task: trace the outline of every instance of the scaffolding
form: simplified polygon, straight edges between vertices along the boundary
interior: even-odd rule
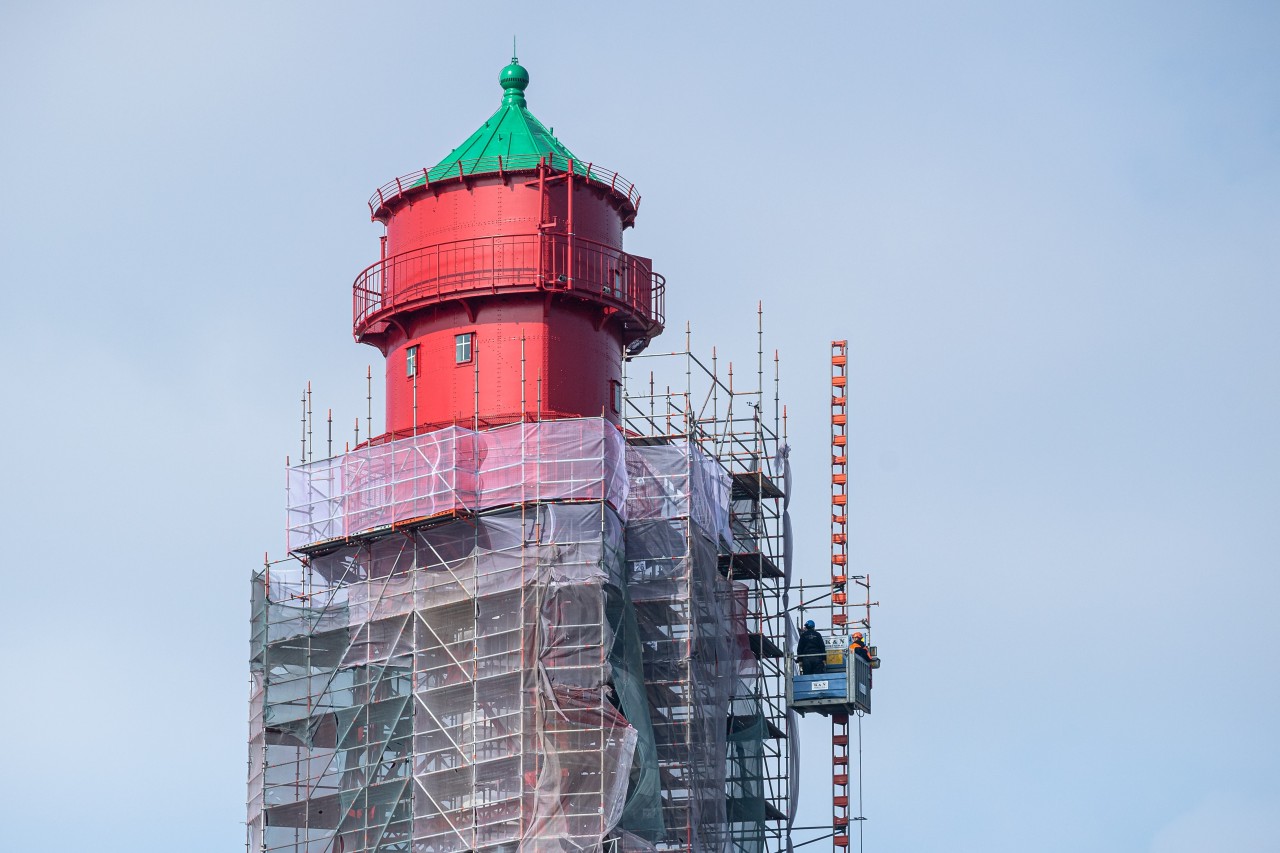
[[[786,706],[786,680],[795,631],[786,614],[791,574],[786,498],[790,476],[785,439],[785,413],[779,406],[777,356],[775,352],[772,389],[765,385],[762,312],[758,312],[755,387],[735,386],[732,364],[722,375],[714,349],[709,364],[693,353],[687,326],[683,351],[632,355],[625,363],[624,423],[630,489],[626,552],[631,597],[635,601],[645,645],[646,682],[658,745],[666,831],[659,850],[710,849],[757,853],[785,850],[794,818],[797,722]],[[681,478],[687,478],[689,492],[716,494],[703,505],[725,509],[722,514],[699,514],[697,500],[686,509],[680,504]],[[639,510],[657,490],[669,498],[655,518]],[[674,582],[663,574],[678,565],[683,572]],[[729,695],[709,689],[711,684],[731,684]],[[712,768],[711,751],[724,754],[719,766]],[[657,375],[675,379],[676,385],[657,383]],[[699,745],[715,745],[705,755]]]
[[[266,567],[255,579],[254,688],[249,836],[253,849],[299,851],[453,851],[495,849],[566,851],[597,849],[608,834],[629,824],[646,833],[656,811],[656,768],[636,743],[645,731],[638,642],[622,578],[621,523],[607,504],[544,504],[500,510],[371,539],[285,566]]]
[[[692,353],[687,333],[683,353],[631,355],[621,426],[600,418],[561,419],[477,429],[454,426],[413,436],[378,438],[344,454],[287,468],[287,559],[267,563],[253,575],[248,848],[253,853],[460,853],[464,851],[776,853],[786,849],[794,817],[796,720],[786,711],[785,677],[795,634],[787,614],[790,566],[785,503],[790,478],[774,356],[771,418],[760,342],[755,387],[746,390]],[[652,372],[637,382],[637,366],[683,372],[684,388],[657,392]]]
[[[625,462],[618,429],[602,419],[575,419],[471,431],[454,428],[370,446],[289,469],[289,558],[254,574],[248,847],[256,851],[453,853],[466,850],[581,851],[609,845],[642,848],[661,833],[657,766],[643,683],[638,632],[624,577]]]

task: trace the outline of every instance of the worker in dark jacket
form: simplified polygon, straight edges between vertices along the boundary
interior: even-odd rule
[[[797,649],[801,667],[801,672],[806,675],[823,673],[825,669],[826,649],[825,642],[821,634],[817,631],[813,619],[805,622],[804,630],[800,633]]]

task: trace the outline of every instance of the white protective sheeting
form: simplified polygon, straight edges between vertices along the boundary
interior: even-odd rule
[[[642,698],[631,708],[613,692],[618,669],[627,659],[639,670],[639,638],[627,626],[621,525],[614,512],[598,502],[523,507],[376,537],[255,578],[249,822],[252,849],[292,853],[398,851],[460,853],[477,850],[588,853],[617,830],[634,798],[631,783],[641,728],[650,734]],[[649,771],[653,814],[658,810],[655,763]]]
[[[535,501],[603,501],[622,513],[627,493],[623,439],[616,426],[601,417],[508,425],[478,432],[456,426],[357,449],[347,454],[288,468],[287,514],[289,550],[303,549],[316,543],[345,539],[414,519],[425,519],[457,511],[478,511]]]

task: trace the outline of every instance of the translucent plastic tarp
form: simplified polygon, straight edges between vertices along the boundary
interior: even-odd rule
[[[385,535],[255,577],[249,825],[251,849],[294,853],[411,850],[417,853],[456,853],[484,848],[563,853],[598,849],[605,838],[626,829],[656,837],[662,833],[656,755],[643,694],[639,639],[623,579],[622,527],[614,511],[603,504],[541,504]]]
[[[288,468],[287,541],[291,551],[326,541],[343,539],[412,519],[429,518],[459,510],[477,511],[534,501],[570,500],[603,501],[625,514],[627,479],[623,458],[624,441],[616,426],[601,417],[508,425],[478,432],[456,426],[362,448],[343,455]]]
[[[729,546],[733,543],[729,512],[730,478],[717,462],[686,442],[669,445],[628,447],[626,458],[628,485],[628,499],[624,516],[629,520],[690,518],[714,540],[719,539]]]
[[[249,825],[252,849],[293,853],[524,851],[568,853],[674,850],[756,852],[763,841],[762,715],[756,697],[761,664],[752,650],[746,587],[721,575],[721,558],[733,548],[729,479],[718,463],[686,444],[626,447],[612,424],[590,419],[506,427],[479,433],[453,428],[290,470],[290,547],[376,532],[255,579]],[[392,530],[387,525],[449,510],[506,507],[472,517]]]
[[[682,445],[628,446],[627,463],[629,478],[626,535],[627,580],[644,646],[644,672],[659,761],[663,771],[663,847],[703,851],[724,851],[731,837],[727,819],[726,781],[727,757],[726,725],[736,687],[744,669],[732,584],[718,573],[720,546],[728,529],[728,479],[722,472],[709,468],[702,453]]]

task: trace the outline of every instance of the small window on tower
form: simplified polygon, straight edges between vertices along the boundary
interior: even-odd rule
[[[406,377],[413,377],[417,375],[418,369],[418,345],[411,345],[406,350]]]
[[[471,362],[473,357],[473,343],[474,333],[468,333],[455,336],[455,359],[457,364],[463,364]]]
[[[621,382],[610,380],[611,392],[611,400],[612,410],[616,413],[621,413],[623,406],[623,387]]]

